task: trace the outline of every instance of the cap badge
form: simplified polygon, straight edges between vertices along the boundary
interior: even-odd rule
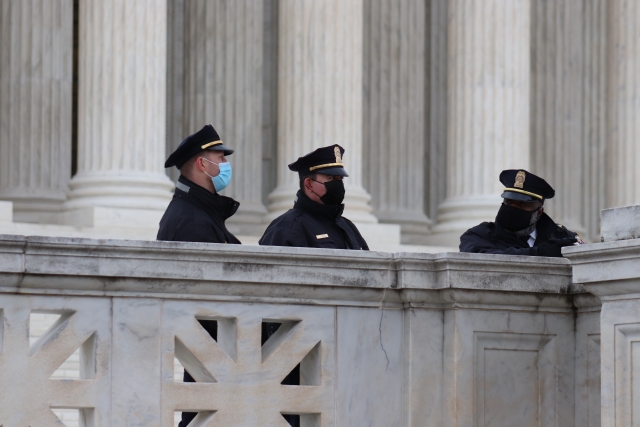
[[[524,185],[524,180],[525,182],[526,175],[524,171],[519,171],[516,175],[514,186],[515,188],[519,188],[522,189]]]
[[[340,148],[336,146],[335,148],[334,146],[334,151],[336,162],[337,163],[342,163],[341,153],[340,152]]]

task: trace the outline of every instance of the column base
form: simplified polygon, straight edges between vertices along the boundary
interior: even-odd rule
[[[157,209],[142,209],[120,208],[95,206],[89,207],[65,210],[61,213],[62,224],[80,227],[95,227],[99,228],[108,227],[123,227],[152,228],[156,230],[159,228],[159,223],[166,209],[161,210]]]
[[[10,201],[0,201],[0,223],[9,223],[13,222],[13,203]]]
[[[405,244],[422,245],[426,244],[430,229],[431,221],[423,212],[401,211],[390,211],[376,210],[375,215],[381,223],[398,224],[401,228],[401,243]]]
[[[63,206],[61,216],[63,224],[87,227],[115,226],[157,228],[159,222],[171,199],[174,185],[165,174],[157,173],[126,173],[106,172],[99,174],[78,174],[70,182],[71,193],[69,199]]]
[[[67,191],[58,189],[29,188],[17,187],[7,191],[3,191],[0,198],[13,202],[13,218],[16,222],[50,224],[59,224],[61,208],[67,199]]]
[[[492,195],[464,196],[449,198],[442,202],[438,208],[437,225],[432,228],[432,234],[427,237],[427,245],[438,246],[458,247],[460,242],[459,238],[466,230],[486,221],[494,221],[503,199],[497,194],[491,194]]]
[[[369,204],[370,200],[370,195],[360,186],[351,186],[346,183],[346,193],[344,202],[345,206],[344,216],[353,222],[374,224],[378,222],[377,218],[372,214],[372,209]],[[277,187],[269,196],[269,204],[268,209],[269,213],[265,217],[265,221],[269,223],[293,207],[296,195],[300,187],[296,184],[286,184]]]

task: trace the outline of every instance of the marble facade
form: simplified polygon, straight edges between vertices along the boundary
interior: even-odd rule
[[[457,247],[459,235],[469,226],[494,217],[499,203],[497,173],[504,168],[526,168],[549,179],[559,195],[545,207],[554,219],[583,234],[587,242],[600,240],[599,210],[640,203],[639,194],[624,183],[637,181],[638,137],[636,95],[639,59],[634,43],[640,10],[633,0],[558,0],[539,2],[488,0],[314,1],[145,0],[129,4],[114,1],[44,0],[1,0],[0,9],[0,200],[13,203],[13,223],[0,232],[95,237],[109,236],[110,228],[120,229],[110,236],[153,239],[158,218],[169,200],[176,171],[163,171],[162,162],[183,137],[211,121],[237,153],[232,158],[236,173],[227,194],[241,201],[241,208],[228,226],[245,241],[255,241],[270,220],[291,206],[297,179],[285,166],[312,148],[337,142],[347,149],[345,157],[350,174],[346,203],[347,216],[363,227],[366,237],[386,248],[407,244],[409,250],[430,250],[423,245]]]
[[[4,320],[0,335],[0,422],[3,426],[48,425],[75,409],[76,418],[66,417],[67,425],[117,426],[173,426],[180,410],[198,410],[198,425],[243,426],[287,426],[280,413],[300,414],[302,426],[432,426],[523,425],[599,425],[599,300],[573,283],[569,260],[456,253],[437,254],[362,252],[292,248],[234,246],[212,244],[33,237],[2,235],[0,239],[0,315]],[[30,315],[59,315],[40,337],[29,342]],[[260,347],[260,322],[280,322],[282,330]],[[279,381],[299,363],[301,372],[301,386],[283,386]],[[185,385],[175,373],[176,366],[187,366],[197,383]],[[218,336],[213,340],[198,323],[204,319],[218,322]],[[78,368],[77,376],[64,375],[58,368],[72,360]]]

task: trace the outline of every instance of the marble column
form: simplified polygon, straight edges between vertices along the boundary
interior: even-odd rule
[[[530,168],[529,142],[530,42],[530,0],[452,0],[448,5],[447,150],[447,197],[438,207],[438,223],[429,239],[431,244],[454,246],[459,245],[459,236],[467,229],[481,222],[494,219],[500,204],[500,194],[503,188],[498,179],[501,170],[509,168]]]
[[[374,213],[380,222],[401,224],[403,243],[423,244],[429,231],[429,221],[424,211],[425,135],[425,46],[427,41],[425,33],[426,19],[425,0],[400,0],[393,2],[385,0],[372,0],[364,3],[364,83],[363,146],[365,166],[364,185],[371,195]]]
[[[70,182],[71,192],[69,201],[66,205],[65,221],[72,225],[157,227],[157,223],[170,200],[173,185],[164,172],[165,148],[167,0],[138,0],[134,1],[100,0],[80,1],[79,61],[78,172]]]
[[[427,85],[425,93],[426,101],[426,112],[425,117],[427,140],[425,158],[425,163],[427,170],[424,175],[425,181],[425,211],[430,219],[437,218],[438,206],[446,199],[446,191],[447,173],[446,169],[447,125],[446,115],[447,111],[447,0],[430,0],[427,9],[428,36],[427,53]]]
[[[584,153],[588,152],[591,141],[585,140],[583,123],[585,55],[582,41],[584,21],[583,0],[558,0],[531,3],[532,22],[531,65],[531,171],[546,179],[556,190],[556,197],[545,202],[545,210],[555,221],[584,236],[586,231],[583,199],[591,196],[582,192],[584,180],[592,171],[588,164],[583,164]]]
[[[584,46],[583,77],[584,81],[583,106],[583,140],[585,145],[582,164],[585,169],[580,187],[583,194],[583,204],[584,224],[587,229],[586,238],[592,242],[598,242],[600,238],[600,211],[606,207],[607,184],[606,157],[607,125],[607,89],[607,41],[608,37],[607,26],[607,2],[600,0],[586,0],[584,4],[584,15],[583,42]]]
[[[177,145],[185,138],[183,126],[184,84],[184,56],[185,52],[184,35],[184,22],[185,0],[167,0],[168,15],[167,30],[167,61],[166,116],[166,156],[172,153]],[[176,181],[180,174],[177,168],[173,167],[165,170],[167,174],[172,180]]]
[[[262,203],[262,121],[262,60],[263,0],[191,0],[185,2],[184,17],[184,53],[183,132],[185,136],[199,130],[204,124],[211,123],[216,127],[223,141],[236,151],[228,158],[234,169],[233,180],[223,194],[232,197],[240,202],[240,209],[228,222],[230,227],[239,234],[256,234],[251,225],[264,229],[261,225],[266,209]]]
[[[52,223],[58,222],[60,207],[66,199],[71,171],[71,119],[73,6],[72,0],[0,0],[0,199],[14,202],[14,221]]]
[[[363,25],[363,0],[281,0],[279,4],[278,135],[278,185],[268,198],[270,202],[268,219],[274,218],[292,207],[295,194],[299,186],[297,173],[289,171],[287,165],[299,157],[317,148],[337,143],[345,148],[344,163],[350,177],[345,180],[347,194],[345,216],[356,222],[374,223],[378,221],[371,212],[370,197],[363,187],[362,161],[363,157],[362,141]]]
[[[607,202],[608,207],[614,207],[640,204],[640,152],[640,73],[640,3],[635,0],[613,0],[608,2],[609,10],[608,17],[609,44],[608,97],[608,116],[607,143],[609,152]]]

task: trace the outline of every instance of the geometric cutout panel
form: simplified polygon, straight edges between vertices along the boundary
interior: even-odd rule
[[[162,365],[163,415],[162,425],[173,425],[177,412],[196,412],[217,427],[252,426],[286,426],[293,425],[327,427],[334,425],[335,327],[335,309],[330,307],[167,300],[163,303],[162,320],[162,346],[164,353]],[[176,357],[191,374],[190,368],[198,370],[193,383],[175,381]],[[217,342],[198,322],[204,319],[217,321]],[[287,385],[280,384],[293,371],[297,371],[296,378]],[[225,345],[221,342],[223,329],[227,329]],[[269,331],[263,333],[265,323],[270,325]]]
[[[262,325],[278,325],[273,332],[267,339],[262,346],[262,362],[264,363],[270,355],[274,353],[279,346],[290,337],[294,329],[301,322],[298,320],[271,320],[265,321],[263,320]]]
[[[3,326],[3,351],[0,357],[0,411],[1,416],[0,423],[6,426],[73,425],[86,426],[101,425],[102,415],[108,411],[109,399],[110,360],[109,355],[111,332],[111,306],[108,299],[27,295],[0,295],[0,308],[2,315],[0,322]],[[55,374],[72,379],[50,378]]]
[[[321,344],[319,341],[308,354],[303,359],[300,364],[300,385],[308,385],[317,386],[321,385],[322,376],[321,374],[322,370],[321,363]]]
[[[556,379],[555,335],[482,332],[474,332],[474,427],[497,426],[516,426],[521,427],[556,426],[555,411],[557,386]]]
[[[177,382],[184,382],[184,367],[176,357],[174,357],[174,381]]]
[[[81,409],[61,408],[51,408],[51,411],[55,414],[58,419],[60,423],[67,427],[80,427]]]
[[[214,383],[217,381],[213,376],[194,354],[193,354],[181,340],[180,337],[176,336],[174,350],[175,357],[185,368],[185,369],[196,382]]]
[[[46,313],[33,311],[30,313],[29,324],[29,337],[30,347],[33,348],[34,344],[41,338],[51,332],[61,317],[62,313]]]

